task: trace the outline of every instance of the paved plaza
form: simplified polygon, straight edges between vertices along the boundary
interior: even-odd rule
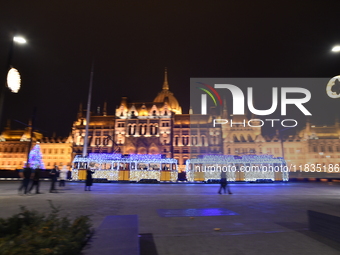
[[[139,218],[139,232],[142,236],[148,236],[149,240],[148,247],[141,244],[142,254],[154,255],[227,254],[239,255],[246,254],[324,254],[340,254],[340,245],[309,231],[308,226],[307,210],[313,210],[340,216],[340,183],[279,183],[257,184],[230,184],[232,195],[225,194],[221,195],[217,194],[219,184],[149,184],[95,183],[91,191],[84,191],[84,183],[68,182],[64,188],[60,188],[58,193],[48,193],[49,181],[42,182],[41,189],[42,194],[36,195],[18,195],[17,189],[20,183],[16,181],[0,181],[0,217],[8,217],[15,213],[19,212],[20,205],[43,212],[51,211],[47,200],[52,200],[54,205],[61,206],[62,213],[72,216],[91,215],[94,228],[98,226],[106,215],[126,215],[137,214]],[[225,212],[233,212],[229,215],[210,216],[220,211]],[[199,216],[201,211],[206,212]]]

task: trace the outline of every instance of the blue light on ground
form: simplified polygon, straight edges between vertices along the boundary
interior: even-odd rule
[[[160,217],[192,217],[213,216],[223,216],[234,215],[238,215],[238,213],[236,213],[227,209],[223,208],[199,208],[197,209],[158,209],[158,213]]]

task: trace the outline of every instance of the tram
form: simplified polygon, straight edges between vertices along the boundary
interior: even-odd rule
[[[106,153],[90,153],[88,157],[82,157],[78,155],[75,157],[72,163],[72,180],[86,180],[86,170],[90,169],[94,171],[92,178],[110,181],[124,181],[139,182],[145,180],[165,181],[169,181],[173,182],[177,180],[178,174],[178,165],[176,159],[162,157],[164,155],[133,154],[123,155],[119,153],[114,153],[110,154]]]
[[[199,181],[203,181],[207,182],[220,180],[221,176],[221,171],[226,172],[227,180],[232,182],[235,181],[258,182],[275,181],[289,181],[289,170],[284,159],[280,157],[275,158],[271,155],[245,155],[241,156],[227,155],[204,155],[195,159],[190,159],[186,161],[186,177],[189,182]]]

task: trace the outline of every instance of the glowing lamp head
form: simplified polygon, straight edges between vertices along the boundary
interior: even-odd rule
[[[332,48],[332,52],[340,52],[340,45],[337,45]]]
[[[14,36],[16,37],[13,37],[13,41],[17,43],[24,44],[26,43],[26,39],[22,37],[18,36]]]
[[[21,85],[21,79],[20,74],[17,69],[13,68],[11,68],[8,73],[7,76],[7,85],[10,90],[14,93],[18,93],[19,90]]]

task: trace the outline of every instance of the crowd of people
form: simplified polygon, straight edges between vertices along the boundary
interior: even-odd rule
[[[40,180],[42,177],[42,170],[40,169],[33,169],[28,166],[25,167],[25,168],[20,171],[19,172],[19,177],[22,178],[22,181],[19,188],[19,194],[30,194],[33,189],[34,187],[35,189],[35,194],[41,194],[40,191]],[[51,193],[57,193],[56,184],[59,180],[59,187],[65,187],[65,181],[70,178],[70,171],[69,166],[64,165],[60,170],[56,164],[53,169],[49,171],[49,176],[51,180],[51,185],[49,191]]]
[[[19,194],[30,194],[32,189],[35,187],[36,191],[35,194],[41,194],[39,190],[39,184],[41,176],[41,169],[33,169],[29,167],[26,167],[19,172],[19,176],[22,178],[22,182],[19,188]],[[55,166],[49,173],[51,181],[51,184],[49,192],[52,193],[57,193],[56,184],[59,180],[59,187],[65,187],[65,182],[70,176],[70,171],[68,166],[64,165],[61,170],[56,164]],[[227,177],[225,172],[221,172],[220,187],[217,194],[222,194],[223,190],[225,194],[228,190],[228,194],[232,194],[227,182]],[[93,184],[93,180],[92,175],[94,171],[90,169],[87,169],[86,174],[85,187],[85,191],[91,191],[91,187]]]

